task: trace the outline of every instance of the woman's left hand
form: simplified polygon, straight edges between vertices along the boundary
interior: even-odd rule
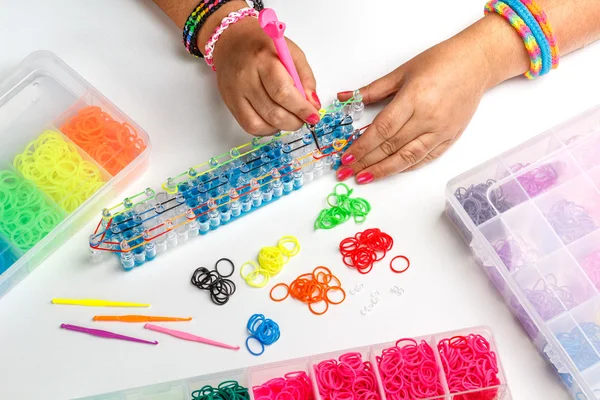
[[[369,128],[342,156],[342,166],[338,171],[338,180],[345,180],[355,175],[357,184],[365,184],[398,173],[415,169],[439,157],[460,137],[470,121],[484,93],[493,81],[489,59],[476,40],[464,35],[459,35],[424,52],[389,74],[361,89],[365,104],[375,103],[392,96],[393,100],[375,119]],[[339,101],[346,101],[352,96],[352,92],[338,93]]]

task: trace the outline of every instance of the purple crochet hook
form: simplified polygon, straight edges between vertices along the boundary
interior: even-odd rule
[[[64,329],[80,332],[103,338],[116,339],[140,343],[156,345],[159,343],[156,341],[148,341],[136,338],[118,334],[107,331],[87,328],[79,326],[67,324],[61,324],[60,328]]]

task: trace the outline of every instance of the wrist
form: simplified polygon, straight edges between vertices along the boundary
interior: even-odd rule
[[[485,90],[489,89],[509,79],[523,74],[529,70],[530,66],[530,59],[522,39],[514,28],[502,17],[496,14],[489,14],[465,30],[463,34],[473,42],[481,56],[483,65],[480,68],[486,68],[488,73],[485,79]]]
[[[197,37],[197,44],[198,48],[204,55],[204,50],[207,43],[223,19],[228,16],[231,12],[236,11],[248,6],[246,2],[242,0],[232,0],[225,4],[210,16],[203,25],[200,30]]]

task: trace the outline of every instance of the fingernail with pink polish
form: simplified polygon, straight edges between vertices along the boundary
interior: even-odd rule
[[[343,91],[345,92],[340,92],[339,91],[338,96],[344,96],[342,97],[348,96],[353,94],[353,91]]]
[[[351,154],[345,154],[341,159],[343,165],[350,165],[355,162],[356,158]]]
[[[343,181],[347,179],[353,175],[353,171],[351,168],[343,167],[344,168],[340,168],[337,173],[337,177],[339,181]]]
[[[357,177],[356,182],[359,184],[367,184],[373,181],[374,179],[374,175],[369,172],[362,172],[357,175]]]
[[[307,122],[312,125],[316,125],[319,121],[320,119],[318,115],[316,114],[312,114],[306,119],[306,123]]]
[[[321,102],[316,92],[312,92],[312,97],[314,101],[318,104],[319,108],[321,108]]]

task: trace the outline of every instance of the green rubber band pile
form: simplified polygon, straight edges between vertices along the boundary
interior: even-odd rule
[[[0,233],[19,249],[23,251],[29,250],[50,232],[64,217],[60,210],[49,202],[47,198],[37,189],[35,185],[9,170],[2,170],[0,174]]]
[[[349,188],[346,184],[340,183],[335,186],[334,192],[327,196],[327,203],[329,207],[321,211],[314,225],[315,230],[322,229],[332,229],[341,224],[347,221],[352,217],[357,225],[365,222],[367,216],[371,210],[371,206],[369,202],[363,198],[351,198],[353,190]],[[339,193],[337,189],[341,187],[345,189],[345,193]]]
[[[209,385],[204,386],[199,390],[192,392],[192,400],[250,400],[248,389],[242,386],[235,380],[229,380],[221,383],[216,388]]]

